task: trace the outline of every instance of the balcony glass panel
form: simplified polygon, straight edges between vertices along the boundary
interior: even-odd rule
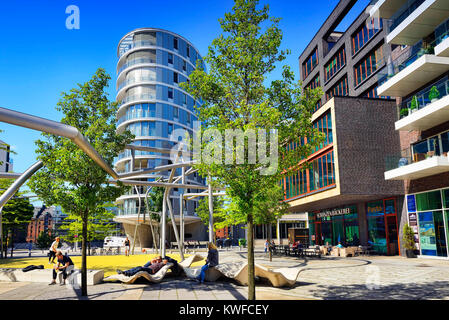
[[[412,110],[412,100],[416,97],[415,101],[417,101],[416,110],[421,109],[442,98],[449,95],[449,80],[447,76],[445,78],[426,88],[415,95],[405,100],[399,106],[398,104],[399,120],[411,114]]]
[[[417,9],[419,6],[425,2],[425,0],[416,0],[412,1],[409,1],[402,7],[392,16],[389,26],[389,32],[391,32],[398,26]]]

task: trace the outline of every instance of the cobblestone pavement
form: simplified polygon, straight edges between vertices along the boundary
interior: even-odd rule
[[[256,263],[272,267],[298,267],[302,270],[299,275],[295,286],[291,288],[275,288],[263,283],[257,284],[256,298],[266,300],[354,299],[358,300],[375,299],[449,299],[449,260],[409,259],[401,257],[373,257],[335,258],[325,257],[321,259],[300,259],[292,257],[273,257],[271,263],[263,252],[256,252]],[[128,285],[117,283],[105,283],[88,287],[89,296],[82,299],[105,300],[243,300],[247,298],[247,288],[230,281],[220,280],[214,283],[200,284],[196,282],[180,278],[169,278],[158,284],[138,284]],[[63,286],[49,286],[44,283],[20,283],[0,282],[0,300],[51,300],[55,299],[66,300],[78,299],[79,290]],[[246,252],[234,251],[220,251],[220,263],[246,260]]]

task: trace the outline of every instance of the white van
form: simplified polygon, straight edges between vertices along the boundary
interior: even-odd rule
[[[125,243],[126,237],[110,236],[106,237],[105,237],[104,241],[103,248],[118,247],[124,247],[125,245]]]

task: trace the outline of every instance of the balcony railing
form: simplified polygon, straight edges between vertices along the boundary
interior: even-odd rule
[[[416,0],[412,2],[413,3],[408,2],[400,9],[396,12],[387,25],[388,29],[388,33],[390,33],[397,27],[408,17],[421,5],[426,1],[424,0]]]
[[[156,76],[146,76],[148,77],[132,78],[124,81],[119,85],[117,90],[119,91],[124,87],[131,84],[136,83],[150,81],[156,81]]]
[[[140,41],[134,42],[130,44],[126,47],[123,50],[120,54],[120,57],[122,57],[125,53],[134,48],[144,47],[151,46],[155,46],[156,44],[156,40],[149,40],[145,41]]]
[[[424,45],[421,41],[410,50],[403,53],[393,61],[387,65],[385,72],[381,73],[378,78],[379,86],[381,85],[409,66],[421,57],[426,54],[434,54],[435,40],[434,42]]]
[[[119,74],[125,69],[129,67],[137,64],[152,63],[156,63],[156,60],[151,58],[137,58],[139,59],[134,59],[126,63],[121,67],[117,73],[118,74]]]
[[[447,132],[420,141],[415,143],[408,148],[402,150],[400,154],[386,157],[386,163],[385,167],[386,171],[392,170],[397,168],[422,161],[434,156],[447,156],[449,149],[449,133]]]
[[[142,118],[149,118],[157,116],[155,111],[149,111],[141,110],[139,111],[131,112],[126,114],[120,118],[118,119],[117,124],[118,125],[128,120]]]
[[[153,94],[139,94],[141,95],[136,95],[128,96],[120,102],[120,106],[121,106],[127,103],[135,101],[139,101],[144,100],[144,101],[151,100],[155,100],[156,98],[157,97]]]
[[[411,100],[403,102],[402,104],[398,105],[398,120],[406,117],[412,113],[423,108],[440,99],[448,95],[449,95],[449,79],[444,79],[446,80],[440,81],[433,86],[413,96]]]

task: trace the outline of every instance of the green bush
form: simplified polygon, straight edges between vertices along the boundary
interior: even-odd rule
[[[415,245],[414,232],[412,228],[407,224],[404,226],[403,233],[403,241],[405,249],[410,250],[415,250]]]
[[[407,108],[404,108],[400,109],[400,116],[403,117],[408,116],[409,111],[408,110]]]
[[[246,246],[246,239],[240,239],[238,240],[239,246],[244,246],[242,247]]]
[[[410,107],[411,110],[413,110],[417,109],[419,104],[417,96],[414,96],[412,99]]]
[[[439,99],[440,95],[440,94],[437,88],[435,87],[437,86],[433,86],[430,91],[429,96],[429,100]]]

